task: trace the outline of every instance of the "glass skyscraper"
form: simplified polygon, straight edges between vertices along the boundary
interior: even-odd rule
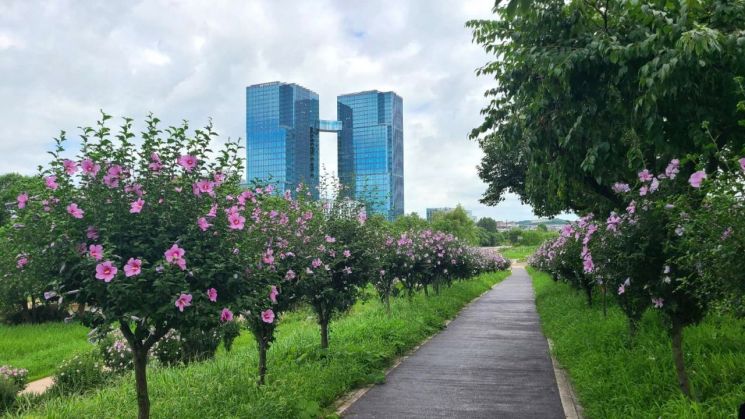
[[[319,120],[319,98],[317,93],[293,83],[271,82],[247,86],[246,91],[247,182],[273,183],[279,192],[294,189],[300,182],[310,187],[314,197],[318,198],[319,174],[319,132],[337,132],[339,180],[350,198],[367,203],[370,212],[383,214],[390,220],[404,212],[403,171],[403,133],[402,98],[392,92],[368,91],[337,96],[337,121]]]
[[[354,199],[368,203],[374,213],[380,213],[391,219],[403,214],[404,208],[403,173],[403,111],[402,98],[393,92],[381,92],[375,90],[342,95],[337,97],[337,117],[343,126],[338,133],[338,166],[340,182],[347,187],[350,194]]]
[[[319,101],[318,94],[297,84],[277,82],[272,82],[248,86],[246,90],[247,182],[257,180],[274,184],[280,192],[293,188],[300,183],[308,185],[316,196],[319,179]]]

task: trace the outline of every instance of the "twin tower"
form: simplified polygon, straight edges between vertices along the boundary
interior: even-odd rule
[[[366,91],[337,96],[337,121],[319,120],[319,97],[317,93],[293,83],[271,82],[246,87],[247,181],[262,180],[274,184],[281,191],[294,188],[301,183],[310,186],[317,197],[319,182],[319,132],[333,132],[337,134],[339,180],[353,199],[366,202],[370,210],[392,219],[404,212],[403,154],[403,111],[402,98],[393,92]]]

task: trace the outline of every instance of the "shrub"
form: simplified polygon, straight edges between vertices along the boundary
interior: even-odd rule
[[[151,348],[150,352],[151,356],[155,358],[164,365],[172,366],[183,362],[183,351],[180,334],[175,330],[171,329]]]
[[[688,398],[693,396],[684,362],[683,329],[701,321],[711,306],[723,302],[727,308],[741,305],[745,281],[742,274],[745,264],[740,256],[744,249],[741,239],[745,212],[745,158],[732,157],[732,151],[724,150],[698,161],[694,157],[684,161],[674,159],[668,163],[663,173],[655,174],[645,168],[638,173],[639,182],[634,186],[618,182],[613,189],[628,203],[625,211],[613,211],[602,225],[593,224],[597,235],[584,234],[582,251],[578,255],[576,242],[583,234],[574,233],[587,218],[565,228],[560,238],[540,248],[531,260],[531,264],[569,282],[576,277],[591,279],[611,288],[629,321],[629,329],[632,336],[645,309],[650,306],[662,313],[672,341],[673,359],[681,390]],[[707,174],[704,168],[712,164],[711,159],[718,160],[716,166],[730,168]]]
[[[48,273],[36,276],[50,279],[44,294],[56,300],[70,301],[96,308],[90,323],[100,327],[119,327],[132,352],[140,417],[148,417],[150,406],[147,390],[146,367],[149,349],[171,329],[182,330],[195,328],[207,331],[219,327],[221,309],[232,300],[231,281],[242,268],[232,262],[229,217],[219,208],[238,191],[242,167],[236,142],[228,141],[218,153],[210,151],[210,143],[217,135],[210,125],[189,135],[187,124],[162,130],[156,117],[148,116],[141,141],[135,141],[131,119],[125,118],[118,133],[114,136],[107,124],[111,117],[104,113],[96,128],[83,128],[78,156],[66,155],[64,132],[56,139],[52,162],[41,170],[46,189],[38,196],[30,196],[17,210],[30,221],[21,228],[12,230],[10,239],[24,259],[23,271]]]
[[[226,351],[229,352],[232,350],[232,345],[236,338],[240,335],[241,323],[238,319],[234,319],[236,320],[225,322],[221,327],[223,345]]]
[[[108,377],[107,373],[103,369],[104,364],[95,351],[75,355],[69,359],[62,362],[58,368],[54,376],[54,384],[53,389],[61,394],[67,395],[72,394],[79,394],[101,386],[107,381]]]
[[[127,371],[133,369],[133,357],[131,349],[128,344],[121,331],[117,329],[113,329],[103,337],[99,339],[97,343],[98,349],[104,365],[113,372],[117,373]]]
[[[28,371],[26,369],[20,368],[15,368],[3,365],[5,366],[0,366],[0,413],[10,408],[14,405],[18,393],[26,387]]]
[[[0,377],[10,380],[12,382],[21,389],[25,388],[26,384],[27,384],[28,370],[23,368],[14,368],[10,366],[4,365],[0,367]]]
[[[14,381],[0,374],[0,413],[11,408],[15,404],[16,398],[18,393],[21,389]]]

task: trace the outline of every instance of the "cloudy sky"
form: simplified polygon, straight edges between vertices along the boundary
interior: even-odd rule
[[[286,0],[205,2],[201,1],[60,1],[2,0],[0,10],[0,172],[34,173],[37,165],[46,163],[52,139],[62,129],[74,135],[78,126],[94,124],[101,108],[114,116],[129,116],[141,121],[150,110],[170,125],[187,118],[193,126],[204,124],[210,115],[223,138],[245,138],[245,85],[277,80],[298,83],[320,94],[322,119],[335,119],[337,94],[373,89],[395,91],[404,98],[405,188],[405,211],[423,214],[427,207],[453,206],[459,202],[476,215],[511,220],[533,218],[531,208],[521,205],[515,196],[493,208],[477,203],[485,187],[476,174],[481,152],[476,143],[467,139],[467,132],[480,122],[479,110],[486,104],[482,93],[493,81],[475,76],[474,70],[489,58],[478,45],[473,45],[465,21],[474,18],[489,18],[493,0],[462,0],[292,1]],[[335,134],[321,134],[321,161],[331,171],[336,169]]]

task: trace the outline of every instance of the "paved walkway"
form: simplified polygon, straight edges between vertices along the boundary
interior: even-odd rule
[[[372,388],[346,411],[344,417],[352,418],[565,418],[546,341],[541,331],[530,278],[523,268],[514,268],[512,275],[465,309],[441,332],[407,358],[387,376],[386,383]]]
[[[37,380],[33,381],[27,384],[24,390],[21,391],[21,394],[35,394],[39,395],[45,393],[54,383],[53,377],[47,377]]]

